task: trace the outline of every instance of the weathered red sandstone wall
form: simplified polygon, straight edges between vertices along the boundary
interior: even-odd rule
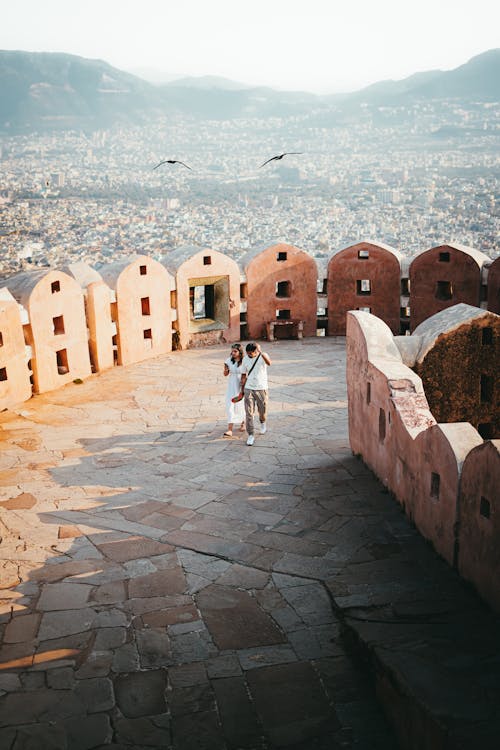
[[[500,255],[491,265],[488,270],[487,285],[488,292],[487,297],[487,304],[488,310],[497,314],[500,314]]]
[[[425,394],[432,413],[438,422],[469,422],[486,438],[500,438],[500,318],[494,314],[486,315],[477,320],[462,326],[455,330],[443,332],[421,362],[415,363],[414,370],[422,378]]]
[[[331,258],[328,265],[327,280],[328,312],[328,335],[346,335],[346,314],[348,310],[357,310],[364,308],[384,321],[395,335],[400,331],[400,281],[401,273],[400,262],[397,255],[389,250],[371,243],[362,242],[338,252]]]
[[[500,613],[500,487],[500,440],[486,442],[472,450],[466,458],[463,465],[459,505],[458,560],[458,568],[461,575],[472,582],[480,593]]]
[[[368,313],[350,311],[347,316],[347,373],[349,425],[349,435],[351,447],[379,477],[403,506],[422,534],[431,541],[438,552],[452,565],[454,559],[456,510],[460,478],[460,466],[468,452],[482,441],[476,430],[469,424],[438,425],[429,409],[420,378],[414,372],[404,365],[389,328],[384,323]]]
[[[462,302],[475,306],[480,306],[481,276],[481,268],[477,261],[468,253],[449,245],[443,245],[431,249],[420,254],[411,263],[409,272],[410,290],[411,332],[423,321],[441,310]]]
[[[303,336],[315,336],[317,321],[317,268],[314,259],[307,253],[291,245],[280,243],[264,249],[249,262],[246,268],[247,288],[247,322],[249,338],[263,338],[266,323],[277,319],[277,310],[288,310],[290,319],[304,321]]]

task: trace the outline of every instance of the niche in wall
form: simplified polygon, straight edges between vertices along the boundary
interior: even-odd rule
[[[192,333],[213,330],[222,330],[229,327],[229,276],[218,276],[216,277],[205,277],[189,279],[189,329]]]

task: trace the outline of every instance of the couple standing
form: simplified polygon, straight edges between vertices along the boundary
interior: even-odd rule
[[[236,344],[231,347],[231,356],[224,362],[224,375],[230,377],[226,394],[226,408],[228,420],[228,430],[224,433],[224,437],[232,437],[233,426],[235,422],[241,421],[240,431],[243,431],[243,418],[245,418],[245,426],[248,434],[247,445],[254,445],[254,413],[257,408],[260,422],[260,433],[264,434],[267,428],[266,424],[268,395],[268,388],[267,367],[271,365],[271,361],[267,353],[261,351],[260,345],[252,342],[247,344],[245,357],[243,354],[243,349],[240,344]],[[235,402],[231,400],[241,394],[245,396]]]

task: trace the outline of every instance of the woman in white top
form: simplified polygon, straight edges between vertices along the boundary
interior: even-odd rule
[[[241,382],[243,351],[241,344],[234,344],[231,348],[231,355],[224,363],[224,368],[223,372],[224,376],[229,378],[226,393],[226,411],[228,422],[228,427],[226,432],[224,432],[224,437],[232,437],[233,433],[233,424],[240,423],[240,431],[244,431],[245,417],[245,409],[243,400],[233,403],[231,399],[241,393]]]

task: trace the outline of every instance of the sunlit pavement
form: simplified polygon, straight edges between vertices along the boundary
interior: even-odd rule
[[[481,737],[483,749],[498,731],[498,715],[489,705],[500,705],[498,622],[415,531],[395,502],[351,450],[348,443],[344,339],[318,339],[262,344],[272,358],[268,431],[248,447],[245,433],[225,438],[223,361],[228,355],[228,346],[176,352],[153,361],[114,370],[35,398],[0,415],[2,630],[0,668],[0,747],[12,749],[169,748],[180,750],[398,748],[374,695],[371,675],[379,674],[379,687],[393,680],[394,701],[428,702],[429,723],[441,717],[449,748],[460,747],[451,718],[464,717]],[[464,648],[456,646],[465,631]]]

